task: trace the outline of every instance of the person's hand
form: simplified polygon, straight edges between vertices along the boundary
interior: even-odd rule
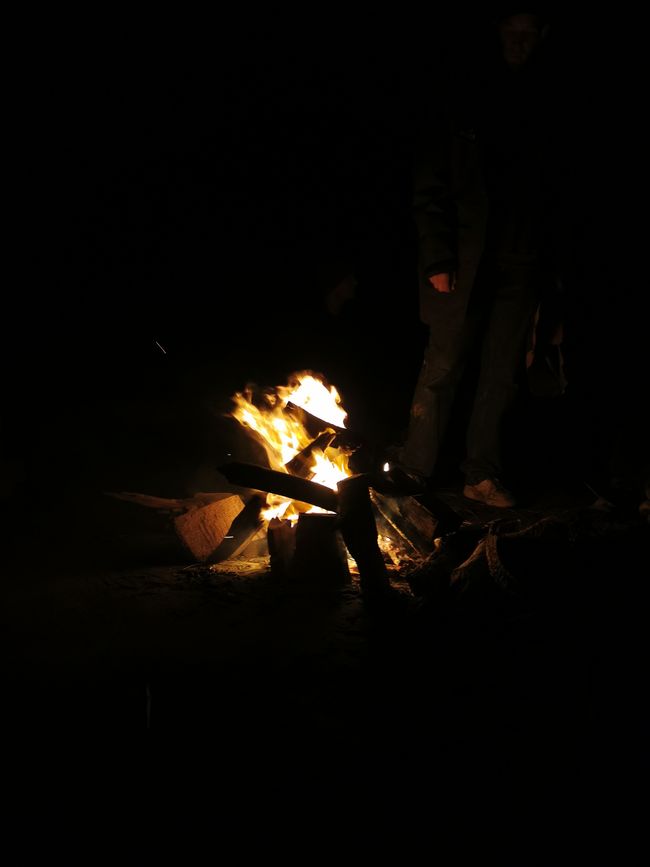
[[[448,294],[456,290],[456,275],[452,273],[440,273],[429,277],[428,279],[430,283],[437,292],[444,294]]]

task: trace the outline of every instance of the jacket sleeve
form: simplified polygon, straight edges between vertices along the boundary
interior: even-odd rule
[[[455,205],[451,190],[450,136],[447,122],[441,118],[434,126],[419,136],[416,145],[414,165],[413,196],[414,215],[418,237],[420,269],[425,276],[454,271],[457,265],[457,237]]]

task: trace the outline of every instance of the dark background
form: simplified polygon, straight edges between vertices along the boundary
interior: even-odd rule
[[[453,66],[470,73],[481,42],[488,43],[486,15],[434,15],[423,29],[414,22],[368,22],[367,29],[340,22],[297,28],[293,39],[277,20],[275,30],[266,31],[264,22],[231,21],[202,34],[199,21],[190,33],[137,36],[127,28],[111,39],[103,26],[72,45],[64,39],[41,70],[36,98],[29,107],[33,128],[27,189],[36,180],[28,211],[34,219],[33,252],[50,281],[38,288],[39,304],[30,317],[41,339],[59,329],[65,340],[52,340],[60,354],[71,339],[105,359],[118,337],[126,349],[148,351],[154,338],[174,349],[205,340],[226,317],[246,314],[249,322],[272,312],[278,323],[299,304],[312,305],[345,261],[363,249],[379,274],[395,270],[394,255],[407,259],[395,237],[408,219],[408,147],[415,124]],[[621,53],[607,17],[562,19],[551,34],[557,81],[548,84],[565,95],[566,147],[579,152],[600,200],[611,195],[622,166],[603,160],[619,137],[622,93],[612,78]],[[403,284],[392,291],[399,310],[409,299]]]
[[[144,728],[145,685],[154,691],[154,728],[163,734],[152,754],[153,778],[169,785],[171,751],[199,782],[170,793],[173,810],[193,791],[222,792],[247,819],[262,759],[272,753],[279,770],[268,777],[272,805],[291,765],[318,754],[320,768],[336,757],[335,827],[363,827],[364,848],[381,823],[360,823],[359,779],[385,795],[391,762],[406,769],[385,800],[403,837],[422,827],[437,847],[433,790],[468,826],[453,840],[484,838],[471,820],[474,811],[507,835],[524,834],[528,849],[553,844],[558,810],[581,843],[611,825],[610,804],[640,790],[632,775],[647,759],[643,731],[645,583],[630,564],[636,549],[612,550],[592,575],[598,547],[565,588],[552,581],[547,607],[501,631],[506,615],[480,609],[478,623],[427,623],[414,635],[363,612],[343,625],[317,597],[279,598],[276,586],[235,581],[225,595],[177,574],[178,554],[165,571],[149,511],[103,495],[120,489],[173,498],[216,489],[216,467],[225,457],[221,412],[247,381],[276,386],[302,366],[321,370],[340,390],[354,426],[387,441],[404,423],[425,337],[417,315],[408,185],[410,144],[422,108],[461,57],[483,36],[486,15],[431,12],[421,19],[373,10],[361,21],[320,6],[285,16],[219,9],[204,20],[157,13],[149,19],[54,14],[21,32],[29,39],[6,83],[19,108],[11,134],[18,151],[6,168],[18,188],[9,210],[9,253],[18,255],[3,287],[1,440],[3,553],[8,566],[1,612],[10,647],[3,676],[7,727],[31,738],[25,751],[9,738],[27,797],[14,799],[32,820],[38,797],[54,788],[39,821],[70,787],[66,737],[93,739],[91,751],[109,755],[117,733]],[[596,421],[624,425],[645,406],[644,219],[645,190],[640,128],[645,116],[632,20],[603,13],[575,14],[558,19],[552,37],[567,149],[575,156],[572,193],[578,218],[573,263],[572,386]],[[353,265],[359,296],[334,318],[322,306],[326,290]],[[67,766],[43,788],[43,767],[27,774],[23,760],[40,745]],[[109,811],[113,825],[128,787],[138,800],[132,815],[141,817],[143,781],[132,784],[129,770]],[[546,403],[537,417],[563,447],[566,419]],[[224,776],[224,759],[246,791],[235,799]],[[458,695],[458,671],[477,691]],[[341,810],[341,791],[356,799],[350,811]],[[316,815],[303,783],[294,790]],[[575,765],[585,780],[564,782]],[[576,822],[577,808],[588,804],[586,822]],[[92,812],[98,802],[77,788]],[[550,447],[541,437],[533,460]],[[534,822],[519,822],[533,803]],[[622,767],[623,785],[607,780]]]
[[[29,84],[27,99],[19,97],[16,222],[20,230],[19,265],[5,290],[3,434],[9,454],[39,452],[52,430],[75,432],[79,412],[110,402],[179,399],[178,413],[196,405],[218,408],[249,380],[265,386],[283,383],[293,370],[319,370],[340,389],[353,426],[389,442],[403,429],[426,334],[417,318],[415,256],[410,215],[410,159],[413,134],[424,111],[453,72],[472,77],[488,42],[489,12],[434,12],[424,21],[392,15],[351,21],[320,9],[309,20],[228,14],[215,21],[75,21],[74,30],[60,19],[25,60],[16,81]],[[572,295],[580,336],[574,368],[592,390],[608,377],[634,365],[641,329],[637,250],[627,193],[639,187],[635,59],[627,23],[606,14],[555,14],[547,49],[554,63],[550,79],[572,164],[571,193],[576,222]],[[358,278],[357,295],[336,317],[326,312],[325,293],[350,271]]]

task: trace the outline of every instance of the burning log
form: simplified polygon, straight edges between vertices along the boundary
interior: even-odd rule
[[[357,433],[323,420],[301,407],[289,401],[284,408],[284,413],[301,423],[310,437],[315,438],[328,428],[335,432],[335,444],[339,447],[351,450],[357,449],[365,444],[365,440]]]
[[[282,472],[252,464],[237,462],[232,462],[217,468],[231,484],[263,492],[271,492],[303,504],[311,504],[332,512],[336,512],[338,507],[338,497],[334,491],[322,485]]]
[[[233,526],[233,543],[227,557],[233,557],[241,553],[251,556],[261,553],[268,553],[271,558],[271,569],[277,574],[286,572],[295,550],[295,530],[288,521],[272,519],[266,533],[263,532],[263,521],[260,516],[260,509],[264,504],[264,500],[259,497],[261,501],[257,509],[252,505],[250,509],[250,520],[244,517],[239,524]],[[311,470],[314,460],[313,454],[315,450],[325,451],[336,435],[332,428],[322,433],[285,465],[288,473],[297,477],[308,479],[313,475]],[[250,531],[251,535],[246,535]]]
[[[329,447],[336,436],[336,433],[331,427],[324,431],[320,434],[309,444],[293,458],[285,464],[285,468],[288,473],[297,477],[309,479],[314,475],[311,470],[314,460],[313,454],[315,450],[319,450],[323,452]]]
[[[362,591],[372,594],[390,589],[390,584],[384,559],[377,542],[377,529],[371,503],[367,476],[360,474],[341,480],[337,485],[339,494],[341,532],[348,549],[358,566]]]

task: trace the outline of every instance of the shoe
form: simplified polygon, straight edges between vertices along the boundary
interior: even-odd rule
[[[464,497],[473,500],[481,502],[492,507],[505,508],[512,508],[516,504],[513,495],[506,489],[501,484],[497,479],[485,479],[476,484],[466,484],[463,490]]]

